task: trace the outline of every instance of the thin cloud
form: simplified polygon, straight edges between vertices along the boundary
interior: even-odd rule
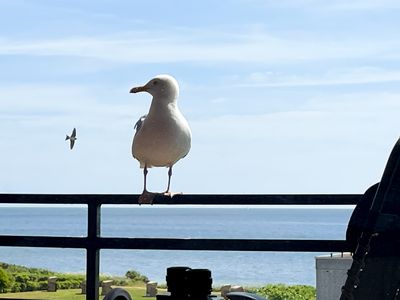
[[[287,63],[303,61],[313,61],[335,59],[364,58],[373,57],[378,55],[382,58],[391,55],[398,49],[400,45],[394,41],[377,40],[373,42],[366,40],[330,40],[316,37],[293,35],[277,36],[258,30],[254,32],[238,32],[235,36],[223,32],[215,33],[186,29],[187,30],[161,31],[141,31],[112,36],[82,37],[70,37],[55,39],[32,40],[34,41],[9,39],[0,40],[0,55],[66,56],[72,56],[92,58],[108,61],[124,63],[165,63],[188,62],[239,63]]]
[[[250,144],[257,143],[261,140],[269,141],[273,138],[278,144],[287,139],[299,141],[309,141],[313,145],[319,140],[329,140],[340,143],[350,140],[360,145],[371,140],[371,136],[385,143],[395,140],[399,134],[400,122],[397,116],[400,106],[399,100],[400,94],[396,93],[380,92],[354,93],[323,94],[312,97],[294,110],[256,114],[238,114],[224,115],[200,120],[192,121],[193,129],[198,139],[207,144],[240,143]],[[357,136],[356,141],[353,136]]]
[[[276,1],[272,0],[240,0],[243,2],[257,6],[262,5],[268,7],[297,8],[295,9],[308,9],[330,11],[352,11],[386,9],[396,9],[400,8],[400,3],[395,0],[354,0],[350,1],[344,0],[335,0],[331,1],[317,0],[299,0],[295,1],[287,0]]]
[[[275,73],[270,71],[260,72],[255,72],[243,77],[236,77],[233,81],[233,85],[244,87],[292,87],[315,86],[349,85],[356,84],[368,84],[392,82],[396,82],[400,81],[400,71],[396,70],[389,70],[381,68],[371,67],[360,67],[358,68],[336,69],[330,70],[325,73],[311,76],[309,75],[292,75]]]
[[[400,9],[400,2],[393,0],[353,0],[351,1],[341,0],[338,1],[325,2],[327,8],[337,10],[358,10],[356,11],[365,10],[389,9]]]
[[[44,84],[40,85],[18,84],[6,86],[0,86],[0,93],[2,97],[0,108],[0,116],[5,126],[10,126],[10,130],[3,131],[0,136],[4,137],[7,132],[13,133],[12,127],[16,124],[20,124],[32,128],[39,127],[41,128],[57,126],[64,126],[68,127],[72,124],[83,126],[93,129],[102,130],[108,130],[117,127],[131,128],[132,129],[138,117],[147,111],[147,101],[130,101],[130,97],[129,93],[122,94],[125,90],[115,93],[114,97],[121,100],[112,102],[108,101],[108,95],[104,95],[104,89],[97,93],[95,88],[86,87],[78,85],[58,85]],[[46,132],[42,132],[39,134],[46,134]]]

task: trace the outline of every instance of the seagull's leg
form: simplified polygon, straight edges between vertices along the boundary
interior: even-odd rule
[[[166,192],[164,192],[164,195],[167,196],[174,197],[172,196],[179,194],[183,194],[181,193],[176,193],[170,192],[170,185],[172,174],[172,164],[169,168],[168,175],[168,183]]]
[[[143,193],[147,192],[146,186],[147,182],[147,176],[148,172],[146,164],[143,171],[144,177],[144,186]]]
[[[165,193],[166,194],[170,193],[170,185],[172,173],[172,164],[169,168],[168,173],[168,182],[167,189]]]
[[[138,204],[153,204],[153,200],[155,196],[155,194],[147,191],[146,185],[147,181],[147,176],[148,172],[146,164],[143,171],[144,177],[144,188],[142,193],[139,197],[138,202]]]

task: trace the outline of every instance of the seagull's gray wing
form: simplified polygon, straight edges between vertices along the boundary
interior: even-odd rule
[[[143,115],[143,117],[142,115],[136,123],[134,127],[135,130],[136,128],[136,132],[135,135],[136,135],[142,126],[145,119],[146,119],[147,115]]]
[[[74,128],[72,133],[71,136],[71,137],[75,137],[76,135],[76,128]]]
[[[72,150],[74,146],[75,140],[74,139],[70,139],[70,149]]]

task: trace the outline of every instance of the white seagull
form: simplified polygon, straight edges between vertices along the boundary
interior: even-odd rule
[[[188,123],[180,111],[177,104],[177,99],[179,95],[179,89],[177,81],[171,75],[158,75],[143,86],[135,87],[130,90],[130,93],[146,92],[150,93],[153,97],[148,114],[141,117],[137,122],[135,126],[136,132],[133,139],[132,148],[132,154],[140,163],[140,168],[144,168],[144,188],[139,200],[139,204],[146,203],[152,203],[155,193],[148,192],[146,188],[146,178],[148,171],[147,169],[153,167],[169,167],[167,188],[164,194],[172,196],[174,194],[170,192],[170,184],[172,173],[172,168],[175,163],[188,154],[191,146],[191,131]]]
[[[72,150],[74,146],[75,141],[77,140],[76,135],[76,129],[74,128],[72,132],[71,136],[66,135],[66,139],[64,140],[70,140],[70,149]]]

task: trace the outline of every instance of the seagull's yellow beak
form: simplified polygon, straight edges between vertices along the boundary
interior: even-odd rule
[[[133,87],[130,91],[130,93],[135,93],[147,91],[147,86],[145,85],[146,86]]]

